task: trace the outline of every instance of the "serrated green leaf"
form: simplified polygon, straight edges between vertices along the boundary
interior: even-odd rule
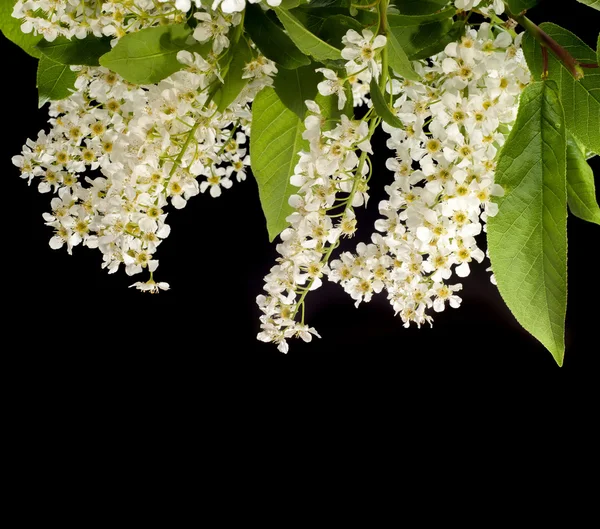
[[[600,154],[600,68],[585,68],[585,76],[580,80],[576,80],[569,71],[553,54],[549,52],[548,63],[548,79],[553,80],[558,84],[560,97],[565,111],[567,127],[572,134],[590,150]],[[596,53],[580,39],[567,30],[551,23],[544,23],[539,26],[570,53],[577,61],[585,63],[595,63],[597,59]],[[543,61],[541,47],[528,32],[523,40],[523,50],[530,69],[535,79],[540,79],[543,69]]]
[[[75,83],[77,76],[76,72],[72,71],[69,65],[62,64],[52,60],[46,56],[42,56],[39,61],[37,75],[37,84],[39,96],[39,105],[40,109],[46,102],[60,100],[70,96],[75,89]]]
[[[245,28],[251,38],[263,55],[277,63],[277,65],[287,69],[293,69],[310,64],[311,60],[301,52],[290,38],[284,31],[268,18],[259,6],[248,4],[246,8],[245,23]]]
[[[34,36],[33,33],[26,34],[21,31],[23,21],[12,17],[13,10],[16,0],[0,0],[0,30],[4,36],[14,43],[30,55],[36,58],[40,58],[41,52],[35,47],[42,39],[42,35]]]
[[[280,8],[276,7],[274,9],[279,19],[285,28],[291,39],[302,52],[313,57],[318,61],[331,59],[333,60],[342,58],[340,50],[328,44],[312,33],[292,14]]]
[[[581,3],[600,11],[600,0],[577,0]]]
[[[137,85],[154,84],[182,69],[184,65],[177,60],[177,52],[184,50],[190,50],[198,46],[197,42],[192,39],[188,40],[192,32],[186,23],[146,28],[134,33],[126,34],[111,51],[100,58],[100,64],[122,76],[126,80]]]
[[[568,202],[569,208],[572,213],[583,220],[600,225],[600,208],[597,203],[593,170],[586,161],[585,154],[574,138],[569,134],[567,140],[567,180]]]
[[[428,50],[435,48],[442,51],[446,44],[443,44],[440,48],[440,43],[450,38],[448,34],[453,28],[453,19],[449,16],[450,10],[442,11],[443,14],[431,15],[428,22],[423,22],[424,17],[418,16],[388,15],[389,33],[392,33],[410,60],[414,60],[419,59],[424,49],[428,57],[432,55]]]
[[[287,225],[286,218],[293,210],[287,201],[296,188],[289,182],[299,158],[298,153],[307,147],[307,141],[301,138],[304,130],[303,121],[283,103],[273,88],[267,86],[259,92],[252,105],[252,134],[250,140],[250,150],[252,162],[252,171],[258,184],[261,204],[266,219],[269,236],[271,242]]]
[[[420,81],[421,79],[419,75],[415,71],[405,52],[392,32],[389,32],[387,36],[387,44],[389,63],[390,67],[397,73],[401,75],[402,77],[416,81]]]
[[[539,0],[506,0],[511,13],[515,15],[518,15],[529,9],[533,8],[537,4]]]
[[[488,245],[493,269],[501,295],[520,324],[541,342],[552,354],[558,364],[562,365],[564,354],[564,336],[567,292],[567,249],[566,134],[563,111],[554,81],[531,83],[521,94],[517,120],[499,156],[495,181],[505,189],[505,197],[498,199],[499,212],[488,220]]]
[[[403,128],[403,125],[399,118],[390,110],[380,89],[374,77],[370,84],[370,91],[371,99],[377,115],[390,125],[397,128]]]
[[[321,74],[317,73],[314,65],[311,65],[292,70],[281,69],[275,76],[273,86],[280,100],[287,108],[295,113],[300,119],[304,119],[307,109],[305,102],[307,100],[314,100],[317,93],[317,85],[322,79]]]
[[[38,43],[37,48],[39,51],[52,60],[59,63],[69,65],[76,65],[99,66],[99,58],[103,55],[111,51],[110,38],[106,37],[100,38],[90,35],[83,39],[72,39],[70,40],[65,37],[58,37],[54,41],[50,42],[43,40]]]
[[[241,39],[230,48],[231,59],[228,65],[226,74],[223,80],[224,82],[215,97],[215,101],[218,101],[218,109],[221,113],[232,103],[234,102],[240,93],[250,80],[247,78],[243,78],[245,65],[252,61],[253,57],[252,52],[250,47],[245,39]]]
[[[425,15],[432,14],[437,12],[449,3],[449,0],[393,0],[392,3],[397,7],[401,14],[406,15]]]

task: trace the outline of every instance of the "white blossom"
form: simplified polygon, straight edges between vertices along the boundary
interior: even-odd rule
[[[521,39],[514,39],[506,32],[493,32],[489,24],[482,23],[478,32],[469,28],[460,41],[448,45],[443,53],[433,57],[430,65],[415,63],[415,67],[424,80],[420,83],[393,80],[387,87],[395,98],[393,105],[396,114],[404,123],[403,129],[382,125],[390,136],[386,144],[396,154],[385,163],[394,174],[394,182],[386,187],[389,198],[380,203],[379,208],[382,218],[375,223],[376,233],[372,235],[370,244],[359,243],[355,253],[345,252],[332,263],[329,279],[340,284],[357,303],[369,300],[374,293],[385,289],[390,303],[405,325],[431,323],[432,319],[427,311],[442,312],[447,304],[455,309],[462,303],[457,293],[463,286],[450,283],[454,275],[464,278],[470,274],[472,262],[481,262],[485,256],[475,239],[484,229],[487,218],[496,214],[497,206],[491,199],[502,194],[502,189],[494,183],[495,157],[516,117],[519,94],[531,78],[521,54],[516,52]],[[471,9],[474,5],[456,2],[458,8]]]
[[[376,58],[379,49],[386,45],[387,40],[384,35],[379,35],[375,36],[371,30],[367,29],[362,29],[362,35],[351,28],[342,39],[342,43],[346,46],[342,50],[341,54],[343,58],[347,60],[349,65],[355,64],[368,67],[375,76],[378,77],[379,67]]]
[[[165,282],[160,282],[156,283],[152,278],[146,282],[137,282],[131,285],[130,284],[130,289],[134,287],[143,292],[157,293],[161,290],[169,290],[170,288],[169,284]]]
[[[44,214],[45,223],[54,230],[49,245],[54,249],[65,247],[69,253],[78,245],[96,248],[103,254],[103,268],[114,274],[122,265],[129,276],[147,271],[152,275],[150,282],[134,284],[139,290],[164,291],[166,283],[153,283],[152,277],[159,264],[155,254],[162,242],[170,233],[167,217],[171,208],[182,209],[192,197],[208,190],[213,198],[232,186],[231,176],[235,173],[237,181],[243,181],[250,160],[247,151],[247,135],[251,122],[249,104],[260,89],[273,82],[269,74],[277,71],[273,63],[256,53],[252,62],[261,66],[251,69],[251,80],[230,106],[220,113],[213,101],[208,102],[208,88],[214,85],[219,75],[219,64],[214,56],[201,57],[195,53],[181,51],[177,57],[186,67],[155,85],[139,87],[127,83],[116,74],[100,67],[77,67],[76,91],[69,98],[50,104],[50,132],[41,131],[36,141],[28,140],[20,155],[12,158],[28,182],[37,181],[40,192],[53,194],[50,212]],[[225,25],[235,21],[216,18],[217,23]],[[98,170],[99,175],[92,179],[89,170]]]
[[[365,202],[368,198],[366,180],[369,165],[364,162],[364,157],[370,150],[368,126],[366,122],[351,120],[344,114],[332,130],[321,129],[324,122],[320,107],[313,101],[306,101],[309,114],[305,120],[305,131],[302,137],[309,141],[310,150],[299,152],[300,157],[289,182],[299,190],[289,198],[289,203],[295,210],[287,219],[289,227],[280,234],[281,242],[276,246],[280,256],[266,277],[264,289],[268,295],[258,295],[257,302],[261,310],[261,331],[257,337],[261,341],[277,343],[279,351],[288,352],[287,338],[297,337],[309,342],[313,336],[319,336],[315,330],[305,325],[303,315],[303,299],[307,292],[315,290],[321,286],[323,277],[331,273],[327,260],[330,250],[344,236],[348,237],[354,234],[356,222],[352,208]],[[336,209],[342,213],[334,218],[328,215],[328,211]],[[357,150],[364,154],[362,163],[356,153]]]

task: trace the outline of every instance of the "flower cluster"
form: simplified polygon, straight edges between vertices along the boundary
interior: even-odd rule
[[[296,210],[286,219],[291,225],[281,233],[281,243],[276,247],[281,256],[264,280],[266,295],[258,295],[257,302],[262,312],[259,340],[277,343],[279,351],[288,352],[287,338],[298,337],[309,342],[317,332],[304,324],[304,299],[308,292],[319,288],[322,283],[321,277],[330,273],[328,261],[333,250],[338,246],[341,237],[351,237],[356,230],[356,221],[353,209],[367,203],[370,166],[367,155],[372,153],[370,141],[377,119],[371,110],[363,120],[351,120],[343,113],[334,127],[314,101],[306,101],[309,111],[302,137],[309,142],[309,151],[300,151],[299,161],[290,180],[292,185],[299,188],[298,192],[290,197],[289,204]],[[352,88],[354,106],[362,104],[372,78],[380,75],[380,52],[386,43],[386,37],[365,29],[362,34],[350,29],[341,40],[344,45],[341,56],[348,61],[345,65],[348,77],[341,79],[335,71],[327,68],[318,68],[326,80],[318,84],[318,92],[324,97],[337,95],[337,110],[343,110],[347,100],[345,85],[347,80]],[[301,310],[300,321],[296,319]]]
[[[82,39],[91,33],[97,37],[106,36],[120,38],[127,34],[147,27],[185,22],[187,13],[193,5],[198,9],[215,12],[219,9],[226,14],[242,12],[246,4],[245,0],[215,0],[210,8],[202,8],[200,0],[30,0],[18,0],[14,6],[13,17],[24,20],[21,28],[24,33],[42,34],[47,41],[53,41],[59,36]],[[276,7],[282,0],[267,0],[268,5]],[[261,0],[248,0],[253,4]]]
[[[48,41],[53,41],[59,36],[82,39],[91,34],[98,37],[105,36],[120,38],[126,34],[148,27],[169,23],[179,23],[185,21],[185,13],[176,8],[174,2],[156,2],[152,0],[113,0],[109,1],[51,0],[19,0],[14,6],[13,17],[24,20],[21,29],[24,33],[40,34]]]
[[[458,308],[461,299],[455,294],[462,286],[450,284],[453,274],[463,278],[469,274],[471,261],[483,261],[485,253],[478,247],[476,236],[483,230],[487,217],[497,214],[497,205],[490,200],[492,195],[500,195],[503,191],[494,182],[495,159],[516,117],[519,94],[531,78],[519,47],[520,37],[514,38],[504,30],[495,35],[488,23],[482,23],[478,31],[469,28],[460,42],[449,44],[444,52],[432,58],[429,64],[415,63],[423,82],[393,79],[387,89],[395,96],[394,111],[405,126],[402,130],[385,124],[383,128],[390,134],[387,145],[395,154],[385,165],[394,173],[394,182],[385,188],[390,197],[379,204],[382,218],[375,223],[376,232],[370,244],[359,244],[355,253],[345,252],[331,266],[330,280],[340,283],[356,302],[369,301],[373,292],[386,291],[390,302],[405,324],[432,322],[426,310],[443,311],[446,304]]]
[[[101,250],[103,257],[103,266],[113,273],[123,264],[129,276],[147,269],[152,275],[158,264],[153,254],[171,229],[166,223],[166,207],[183,208],[191,197],[208,190],[213,197],[220,196],[222,188],[231,188],[233,177],[241,181],[250,162],[245,145],[251,119],[249,104],[260,89],[272,82],[270,75],[277,71],[272,63],[259,55],[246,65],[245,74],[249,81],[234,102],[221,113],[213,100],[219,67],[214,55],[207,61],[195,53],[180,51],[177,58],[187,67],[156,85],[136,88],[105,68],[79,68],[75,91],[67,100],[51,103],[50,133],[40,132],[36,141],[28,140],[22,154],[13,158],[24,178],[37,180],[39,192],[56,194],[51,203],[52,211],[43,216],[55,233],[49,244],[55,249],[66,245],[68,251],[80,244]],[[142,290],[155,291],[166,287],[164,283],[154,283],[151,276],[151,282],[135,284]]]
[[[371,133],[367,121],[354,121],[343,115],[333,128],[324,127],[332,123],[324,118],[318,105],[313,101],[306,101],[310,113],[305,121],[306,129],[302,137],[309,142],[309,150],[299,152],[300,158],[291,178],[291,184],[299,189],[289,200],[289,204],[296,210],[286,219],[291,226],[281,233],[281,243],[276,246],[280,256],[277,263],[265,278],[265,289],[268,295],[258,295],[257,302],[263,313],[261,317],[261,331],[257,338],[262,341],[277,343],[279,351],[288,352],[287,338],[297,336],[309,342],[314,334],[318,336],[315,330],[304,325],[303,312],[300,323],[295,318],[299,311],[304,309],[304,297],[309,291],[317,289],[322,283],[321,277],[328,272],[327,260],[342,236],[352,236],[357,228],[353,208],[365,204],[368,199],[367,190],[367,176],[369,172],[366,155],[372,152],[369,140]]]
[[[349,30],[342,39],[344,47],[341,53],[342,57],[347,60],[345,67],[347,76],[341,79],[336,72],[328,68],[320,68],[316,70],[324,75],[325,80],[318,84],[319,93],[324,96],[337,95],[338,99],[338,109],[342,111],[348,98],[345,90],[347,81],[351,89],[353,100],[353,106],[359,106],[364,103],[371,104],[368,98],[369,84],[374,75],[378,79],[380,67],[376,56],[386,44],[387,40],[385,36],[381,35],[375,36],[371,30],[366,29],[360,34],[354,30]]]

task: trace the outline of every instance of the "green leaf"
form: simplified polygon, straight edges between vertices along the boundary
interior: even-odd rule
[[[287,69],[293,69],[310,64],[311,60],[301,52],[290,38],[283,30],[270,20],[258,5],[254,5],[248,4],[246,8],[245,23],[245,28],[251,38],[263,55],[277,63],[277,65]]]
[[[76,72],[72,71],[69,65],[59,63],[43,55],[39,62],[37,74],[37,84],[39,96],[39,105],[40,109],[46,102],[60,100],[70,96],[75,89],[75,83],[77,76]]]
[[[374,77],[370,84],[370,94],[376,112],[385,122],[394,127],[399,128],[403,128],[403,125],[399,118],[390,110],[380,89]]]
[[[501,295],[520,324],[541,342],[552,354],[558,364],[562,365],[564,354],[564,336],[567,292],[567,250],[566,135],[563,112],[555,83],[548,81],[529,84],[522,92],[517,120],[499,156],[496,173],[496,182],[504,188],[506,195],[498,200],[499,213],[488,220],[488,245],[493,269]]]
[[[600,11],[600,0],[578,0],[579,2],[591,7]]]
[[[13,8],[17,0],[0,0],[0,30],[4,35],[8,39],[14,43],[30,55],[39,59],[42,53],[35,47],[42,39],[42,35],[34,36],[33,33],[26,34],[21,31],[23,21],[12,17]]]
[[[50,42],[43,40],[37,45],[37,49],[46,56],[56,62],[68,65],[78,65],[99,66],[99,58],[103,55],[111,51],[110,38],[99,38],[91,35],[83,39],[72,39],[70,40],[65,37],[58,37],[54,41]]]
[[[364,27],[370,29],[375,33],[377,30],[377,25],[379,21],[379,16],[376,11],[358,10],[357,11],[356,15],[352,14]],[[388,21],[390,15],[388,13]]]
[[[324,132],[333,129],[339,122],[342,115],[346,115],[351,120],[354,116],[353,96],[351,84],[347,83],[344,88],[344,90],[346,97],[346,105],[341,109],[338,108],[338,103],[339,101],[337,95],[328,96],[324,96],[317,92],[314,99],[321,109],[321,114],[324,119],[324,122],[321,127]]]
[[[598,37],[597,48],[597,63],[600,67],[600,33]]]
[[[415,71],[405,52],[398,41],[393,32],[389,32],[387,36],[387,43],[389,62],[390,67],[404,78],[419,81],[422,79],[420,77]]]
[[[512,14],[518,15],[529,9],[533,8],[537,4],[539,0],[507,0],[508,6]]]
[[[321,126],[321,131],[328,131],[333,129],[338,124],[342,114],[346,114],[345,109],[339,110],[338,107],[338,98],[335,96],[324,96],[319,93],[317,93],[314,100],[320,106],[321,114],[324,120]],[[350,98],[351,94],[349,94]]]
[[[287,10],[295,8],[299,6],[304,5],[308,3],[308,0],[282,0],[280,7]]]
[[[410,17],[412,16],[388,15],[389,29],[389,33],[392,33],[410,60],[417,60],[423,52],[427,53],[426,58],[437,52],[442,51],[447,43],[446,40],[453,37],[448,35],[452,28],[453,20],[449,15],[450,11],[446,10],[442,15],[432,15],[425,21],[424,17],[418,16]],[[436,18],[439,16],[443,17],[440,19]],[[433,49],[433,53],[428,52]]]
[[[348,9],[336,7],[312,8],[314,7],[305,7],[307,6],[292,10],[292,14],[305,26],[307,30],[320,37],[322,29],[326,21],[333,17],[339,16],[348,17]],[[362,26],[361,22],[356,19],[351,19],[355,21]]]
[[[437,21],[442,21],[453,17],[457,10],[453,8],[448,8],[432,14],[422,15],[417,16],[395,15],[392,14],[388,16],[388,23],[390,27],[409,27],[417,25],[426,24]]]
[[[410,58],[413,60],[417,60],[426,59],[444,50],[449,43],[457,41],[464,34],[466,25],[464,19],[460,19],[453,23],[445,34],[440,38],[433,41],[433,43],[412,54]]]
[[[346,13],[351,1],[349,0],[311,0],[308,6],[306,6],[312,9],[327,7],[341,7],[346,8]]]
[[[274,9],[279,19],[287,31],[291,39],[302,52],[313,57],[318,61],[323,61],[329,59],[341,59],[341,51],[328,44],[306,29],[306,27],[292,14],[280,8],[276,7]]]
[[[177,53],[182,50],[191,50],[199,44],[194,40],[188,41],[192,31],[185,23],[180,24],[147,28],[125,35],[111,51],[100,58],[100,64],[122,76],[126,80],[137,85],[154,84],[182,69],[184,65],[177,60]]]
[[[280,100],[287,108],[295,113],[300,119],[304,119],[307,109],[305,102],[306,99],[314,100],[317,93],[317,85],[323,79],[321,74],[317,73],[314,65],[311,65],[292,70],[280,69],[275,77],[273,86]]]
[[[243,78],[245,65],[253,60],[252,50],[245,39],[240,39],[237,43],[230,48],[231,59],[228,66],[223,85],[219,90],[215,98],[218,103],[218,109],[221,113],[232,103],[234,102],[249,80],[248,78]]]
[[[333,15],[325,19],[321,27],[319,32],[315,34],[324,41],[337,48],[343,48],[342,37],[345,36],[348,30],[353,29],[360,33],[363,28],[361,24],[357,20],[347,16],[341,15]]]
[[[592,152],[600,153],[600,68],[585,69],[585,76],[580,80],[576,80],[569,71],[553,54],[549,52],[548,63],[548,79],[553,80],[558,84],[560,96],[565,112],[567,129]],[[577,60],[584,63],[595,63],[597,59],[596,53],[580,39],[567,30],[551,23],[544,23],[539,26],[553,38]],[[523,40],[523,48],[527,62],[532,73],[536,79],[540,79],[543,69],[543,63],[541,47],[528,32]]]
[[[289,182],[299,158],[298,153],[307,147],[307,142],[301,137],[304,130],[303,121],[283,103],[273,88],[267,86],[259,92],[252,105],[252,134],[250,140],[250,147],[252,163],[252,171],[258,183],[261,205],[266,218],[270,242],[288,225],[285,219],[294,209],[287,203],[296,188]]]
[[[572,213],[583,220],[600,225],[600,208],[597,203],[594,179],[594,175],[592,169],[586,161],[585,154],[572,136],[568,134],[567,153],[567,187],[569,208]]]
[[[425,15],[435,13],[448,4],[449,0],[393,0],[392,3],[397,7],[401,14],[406,15]]]

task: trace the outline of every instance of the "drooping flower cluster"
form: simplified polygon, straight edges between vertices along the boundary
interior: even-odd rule
[[[298,115],[298,103],[287,90],[298,89],[302,101],[310,88],[318,101],[307,100],[298,119],[283,111],[262,120],[256,105],[254,129],[268,128],[272,119],[299,127],[304,117],[303,148],[282,142],[296,164],[289,181],[296,191],[288,200],[293,211],[280,235],[277,261],[265,278],[264,293],[256,298],[261,313],[258,340],[275,343],[280,351],[287,352],[289,337],[310,341],[319,333],[305,322],[305,297],[326,279],[341,285],[357,305],[383,291],[406,327],[433,322],[432,313],[460,307],[462,285],[455,280],[470,275],[472,263],[485,260],[478,237],[499,208],[491,198],[504,192],[494,181],[497,157],[516,118],[519,96],[531,78],[512,22],[499,19],[506,6],[502,0],[451,0],[417,8],[429,13],[418,20],[434,20],[465,34],[434,57],[411,63],[421,82],[406,80],[392,68],[408,67],[397,46],[412,32],[387,15],[399,11],[411,20],[414,9],[399,3],[389,9],[389,1],[343,6],[359,30],[348,29],[348,16],[338,13],[317,24],[321,3],[283,4],[291,19],[279,10],[262,18],[257,8],[244,12],[248,4],[260,4],[263,11],[282,4],[277,0],[17,0],[12,15],[21,20],[23,32],[43,36],[46,40],[109,37],[113,46],[125,35],[156,26],[180,24],[188,38],[182,43],[163,39],[140,58],[138,48],[144,37],[122,40],[113,55],[122,55],[113,65],[122,76],[101,67],[72,66],[77,78],[71,97],[50,104],[50,130],[27,142],[21,155],[12,158],[30,184],[35,181],[40,192],[52,194],[50,211],[42,216],[53,232],[50,248],[97,247],[110,274],[123,267],[129,276],[149,271],[149,280],[130,285],[148,293],[169,289],[168,283],[155,281],[156,251],[171,231],[166,219],[170,208],[182,209],[195,194],[207,193],[216,198],[236,180],[243,181],[250,164],[248,145],[254,96],[272,83],[278,69],[262,52],[286,68],[304,64],[291,76],[279,75],[273,93],[282,105]],[[380,124],[389,137],[386,144],[394,154],[385,164],[394,175],[370,239],[332,259],[333,252],[356,232],[355,208],[366,204],[373,170],[370,159],[372,134]],[[156,71],[157,84],[136,86],[135,64]],[[311,74],[304,78],[305,67],[323,74],[318,83]],[[67,47],[84,49],[91,41],[84,40]],[[147,31],[150,41],[163,32]],[[428,29],[414,34],[427,40]],[[474,22],[481,14],[492,22]],[[259,186],[266,183],[256,167]],[[71,65],[71,57],[55,57]],[[41,52],[51,58],[51,46]],[[267,219],[272,214],[263,202]]]
[[[516,117],[519,94],[531,78],[519,47],[520,40],[503,31],[495,35],[488,23],[482,23],[478,31],[470,28],[460,42],[450,44],[428,64],[415,64],[424,82],[393,81],[388,87],[395,96],[394,110],[405,126],[402,130],[384,124],[383,128],[391,135],[386,145],[396,153],[385,165],[394,173],[394,182],[385,188],[390,197],[379,204],[382,218],[375,223],[376,231],[370,244],[359,244],[356,253],[345,252],[332,264],[329,279],[340,283],[356,302],[369,301],[373,292],[386,291],[390,302],[405,324],[432,322],[426,310],[442,311],[447,304],[458,308],[461,299],[456,295],[462,285],[451,283],[453,275],[464,277],[469,274],[471,261],[482,261],[485,257],[475,238],[483,230],[487,217],[496,215],[497,207],[490,198],[503,192],[494,182],[495,160]]]
[[[215,56],[209,56],[210,63],[195,53],[180,51],[177,58],[188,67],[155,85],[137,87],[126,82],[117,75],[103,68],[79,68],[75,91],[70,98],[51,104],[50,133],[40,132],[37,141],[28,140],[22,155],[12,158],[26,179],[38,181],[38,191],[57,193],[51,203],[52,211],[43,216],[55,232],[49,244],[55,249],[66,245],[69,252],[78,244],[99,249],[103,255],[103,266],[113,273],[123,264],[129,276],[146,269],[153,273],[159,263],[153,255],[170,230],[166,223],[167,207],[183,208],[190,197],[209,190],[213,197],[220,196],[222,188],[231,188],[233,176],[242,181],[249,163],[246,142],[251,119],[249,103],[260,89],[272,82],[271,76],[276,70],[273,63],[258,55],[246,66],[245,76],[249,81],[234,102],[221,113],[212,99],[219,67]],[[153,283],[152,276],[150,282],[136,284],[140,289],[153,291],[166,285]]]
[[[288,352],[287,338],[298,336],[307,341],[317,334],[315,330],[296,320],[296,316],[303,307],[303,301],[307,292],[318,288],[322,283],[321,277],[327,272],[327,259],[342,236],[352,236],[357,228],[353,208],[365,204],[367,200],[367,176],[370,168],[365,161],[367,153],[371,153],[369,127],[366,121],[353,121],[342,115],[340,121],[330,130],[324,128],[325,120],[318,105],[313,101],[306,101],[310,112],[305,121],[306,129],[302,137],[309,141],[310,150],[300,152],[300,158],[290,182],[299,190],[290,197],[289,203],[295,210],[287,219],[291,226],[281,233],[281,243],[276,246],[281,257],[265,278],[265,289],[268,295],[258,295],[257,302],[262,311],[260,340],[277,343],[279,351]],[[359,159],[357,151],[362,153]]]
[[[290,180],[292,185],[299,188],[298,192],[290,197],[289,204],[295,211],[286,219],[291,225],[281,233],[281,243],[276,246],[281,257],[265,278],[264,289],[268,295],[258,295],[257,302],[262,312],[259,340],[277,343],[279,351],[288,352],[287,338],[297,337],[309,342],[317,331],[304,325],[304,299],[307,293],[320,287],[322,283],[321,277],[329,273],[328,259],[342,237],[351,237],[357,229],[353,208],[366,204],[370,166],[367,154],[372,154],[370,141],[377,118],[372,109],[363,120],[351,120],[344,113],[333,128],[331,117],[323,115],[320,106],[310,100],[305,102],[309,110],[303,138],[309,142],[310,151],[300,151],[299,161]],[[341,80],[334,71],[326,68],[316,69],[327,78],[318,85],[319,94],[326,96],[338,95],[338,103],[333,105],[342,111],[346,103],[345,82],[351,83],[356,100],[361,98],[372,77],[379,75],[380,63],[379,53],[386,43],[386,37],[382,35],[375,36],[370,30],[364,30],[362,35],[350,29],[341,40],[345,46],[340,55],[349,61],[344,66],[353,75]],[[302,310],[300,323],[295,319]]]

